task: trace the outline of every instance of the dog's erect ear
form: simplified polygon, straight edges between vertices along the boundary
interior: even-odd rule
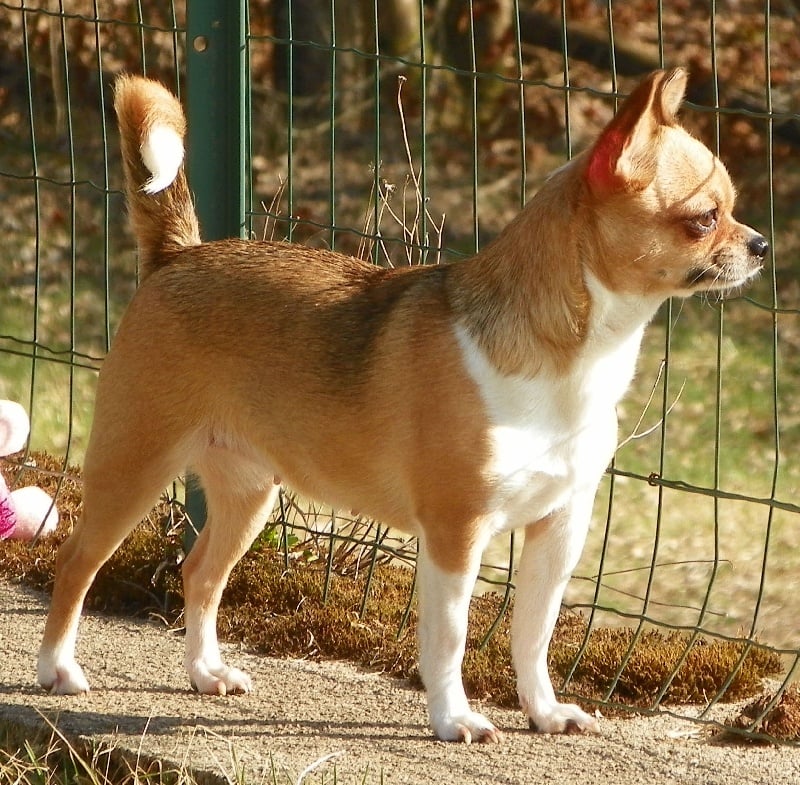
[[[684,96],[687,80],[687,72],[679,67],[670,71],[656,71],[639,84],[624,103],[589,152],[586,178],[593,192],[601,194],[625,190],[639,190],[647,186],[654,176],[656,153],[653,142],[660,126],[676,125],[676,115]]]
[[[662,73],[663,75],[657,94],[663,125],[672,125],[676,123],[676,116],[682,104],[686,92],[688,77],[687,71],[682,68],[676,68]]]

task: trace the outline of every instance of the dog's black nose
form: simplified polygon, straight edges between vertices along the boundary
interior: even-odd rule
[[[748,248],[751,254],[761,259],[765,258],[769,250],[769,244],[765,237],[759,234],[755,234],[748,242]]]

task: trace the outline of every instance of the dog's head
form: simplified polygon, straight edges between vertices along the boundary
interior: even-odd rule
[[[587,206],[592,217],[592,237],[588,238],[601,252],[593,254],[592,272],[613,291],[660,296],[683,296],[699,291],[726,291],[741,286],[760,270],[769,247],[765,237],[733,218],[735,190],[726,169],[707,147],[678,125],[676,115],[685,94],[687,74],[681,69],[655,72],[637,87],[583,159]]]

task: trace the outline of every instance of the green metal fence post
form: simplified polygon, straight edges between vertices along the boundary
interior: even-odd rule
[[[245,236],[245,185],[247,60],[246,55],[246,0],[187,0],[187,113],[188,125],[187,158],[188,174],[204,239],[211,240]],[[191,547],[196,533],[205,523],[206,507],[202,489],[189,477],[186,496],[186,509],[195,530],[187,529],[186,548]]]

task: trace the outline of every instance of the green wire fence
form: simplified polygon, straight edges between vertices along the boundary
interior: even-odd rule
[[[206,237],[284,238],[350,253],[382,265],[434,263],[470,255],[500,230],[552,170],[588,144],[641,75],[660,66],[687,65],[693,73],[683,119],[725,160],[740,191],[738,217],[769,236],[772,252],[759,283],[725,303],[700,298],[666,304],[647,334],[636,381],[620,409],[620,447],[598,495],[593,530],[564,602],[584,614],[590,624],[571,671],[578,667],[592,628],[627,625],[635,631],[607,695],[623,676],[637,641],[651,628],[688,632],[687,645],[651,708],[657,709],[696,641],[720,638],[745,644],[728,685],[751,647],[767,647],[784,657],[787,685],[800,653],[800,635],[794,622],[800,610],[800,463],[794,450],[800,430],[800,286],[798,274],[800,170],[800,72],[793,5],[740,0],[736,5],[562,0],[380,0],[276,0],[251,4],[206,0],[164,3],[147,0],[0,1],[0,184],[0,225],[5,238],[0,291],[0,396],[24,402],[32,418],[31,448],[63,457],[64,476],[81,462],[88,432],[96,373],[136,283],[135,253],[125,214],[110,90],[114,75],[124,70],[156,77],[185,98],[190,121],[190,175]],[[286,553],[295,539],[321,542],[330,571],[353,553],[368,568],[385,558],[414,565],[414,545],[373,522],[346,519],[325,506],[307,506],[285,495],[275,518]],[[516,549],[513,537],[490,548],[478,588],[512,598]],[[701,720],[724,695],[724,688],[708,698]],[[186,501],[196,517],[203,506]]]

